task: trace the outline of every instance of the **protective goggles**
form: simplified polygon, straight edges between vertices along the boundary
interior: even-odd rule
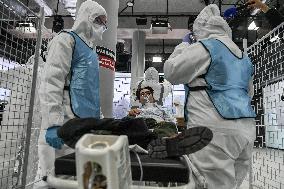
[[[107,24],[107,20],[106,16],[102,15],[97,17],[96,17],[94,21],[95,24],[99,25],[104,27],[104,31],[107,30],[108,26],[107,28],[106,22]]]

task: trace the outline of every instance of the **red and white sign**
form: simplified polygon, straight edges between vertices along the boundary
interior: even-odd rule
[[[109,49],[105,48],[106,47],[97,46],[96,49],[96,51],[99,57],[100,66],[111,70],[114,71],[115,71],[115,53]]]

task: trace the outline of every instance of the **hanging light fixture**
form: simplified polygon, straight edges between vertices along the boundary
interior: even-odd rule
[[[248,30],[258,30],[259,29],[259,25],[256,23],[258,22],[252,21],[248,27]]]
[[[155,63],[161,63],[162,61],[162,57],[160,56],[153,56],[152,62]]]

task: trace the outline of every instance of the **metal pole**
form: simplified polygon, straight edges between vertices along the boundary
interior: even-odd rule
[[[245,38],[243,38],[243,46],[244,52],[247,56],[247,39]]]
[[[248,172],[249,176],[249,189],[253,189],[252,187],[253,175],[252,170],[253,172],[252,167],[252,157],[249,164],[249,174]],[[247,46],[248,42],[246,38],[243,39],[243,44],[244,54],[248,55],[247,54],[248,50],[247,48],[248,48]]]
[[[136,85],[138,81],[143,79],[144,78],[145,60],[145,43],[146,35],[144,31],[138,30],[133,32],[132,47],[131,69],[131,92],[133,88],[137,87]]]
[[[252,157],[249,164],[249,189],[253,189],[253,183],[252,185],[253,180],[253,176],[252,161]]]
[[[42,38],[42,25],[44,17],[44,8],[42,7],[40,8],[39,17],[37,31],[37,40],[35,52],[35,56],[33,70],[32,84],[31,91],[30,99],[29,112],[28,121],[27,123],[25,148],[24,157],[24,164],[22,176],[22,188],[25,188],[26,182],[27,173],[29,153],[30,142],[31,134],[31,130],[33,118],[34,101],[35,97],[36,82],[37,76],[38,67],[39,57],[39,50],[41,46]]]
[[[166,2],[166,15],[168,15],[169,9],[169,4],[168,0]]]

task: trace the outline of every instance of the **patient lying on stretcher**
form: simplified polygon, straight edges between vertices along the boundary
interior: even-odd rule
[[[77,118],[67,121],[58,131],[58,136],[69,146],[74,148],[77,141],[86,133],[114,135],[127,135],[128,137],[129,144],[137,144],[143,148],[148,150],[151,157],[160,158],[180,156],[181,155],[192,153],[199,150],[208,144],[212,138],[212,132],[208,128],[202,127],[195,127],[187,130],[178,135],[178,133],[174,118],[172,115],[157,104],[157,100],[161,95],[160,91],[166,91],[158,80],[158,72],[152,67],[145,71],[146,79],[139,82],[134,92],[141,105],[141,106],[130,110],[128,116],[120,120],[109,118],[100,119],[92,118]]]
[[[149,129],[153,129],[154,132],[158,134],[158,137],[170,137],[175,136],[178,132],[177,128],[175,124],[175,119],[170,112],[169,112],[155,102],[154,95],[154,91],[152,87],[148,86],[142,88],[141,87],[136,90],[136,97],[139,101],[141,105],[139,108],[134,108],[129,111],[128,115],[129,117],[138,118],[143,118],[145,121]]]

